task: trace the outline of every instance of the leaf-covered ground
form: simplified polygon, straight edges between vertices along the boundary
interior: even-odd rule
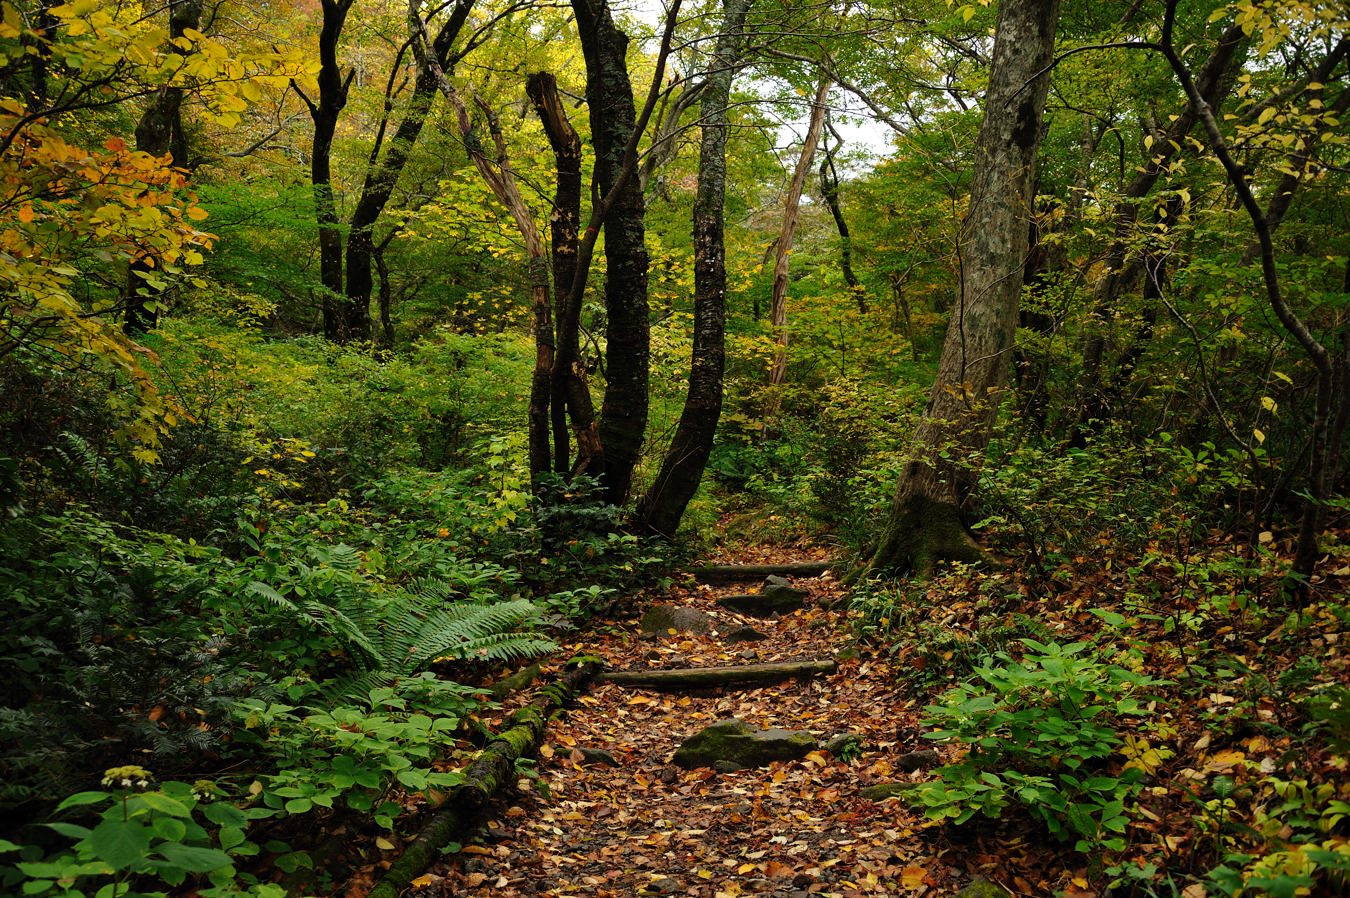
[[[823,896],[950,894],[976,874],[1025,883],[1034,872],[1016,870],[990,855],[982,866],[977,844],[955,851],[940,832],[895,801],[878,803],[859,797],[860,786],[926,775],[902,771],[898,756],[929,747],[921,737],[917,703],[897,688],[898,679],[883,656],[854,644],[842,610],[826,610],[842,592],[837,582],[828,576],[795,581],[813,593],[807,608],[772,622],[744,617],[716,607],[715,597],[747,586],[679,585],[659,601],[699,608],[718,620],[714,634],[642,638],[635,619],[604,627],[569,651],[599,656],[613,669],[709,666],[807,659],[840,659],[835,675],[763,688],[667,694],[600,684],[551,729],[537,766],[546,789],[524,788],[495,808],[492,820],[476,840],[417,880],[418,894],[492,896],[764,895]],[[850,761],[819,750],[801,761],[720,774],[708,768],[686,771],[668,762],[682,740],[708,724],[732,716],[758,726],[808,730],[824,739],[839,733],[857,734],[866,750]],[[762,642],[728,643],[722,635],[749,624],[769,636]],[[618,767],[584,761],[581,748],[606,749],[620,762]],[[761,553],[734,559],[748,564],[776,560]]]
[[[840,586],[831,576],[795,581],[812,592],[807,608],[770,622],[739,616],[715,605],[720,594],[747,591],[747,584],[711,587],[686,580],[659,594],[632,599],[629,616],[600,625],[559,655],[598,655],[612,669],[699,667],[787,660],[838,659],[834,675],[769,687],[665,694],[602,683],[550,728],[537,768],[544,789],[528,784],[494,804],[484,829],[415,882],[415,895],[525,896],[735,895],[951,895],[978,877],[1016,895],[1101,896],[1111,878],[1102,859],[1075,852],[1011,808],[1003,821],[939,827],[897,800],[874,802],[858,794],[868,784],[929,778],[930,771],[906,771],[902,755],[934,747],[924,739],[923,708],[988,652],[1009,649],[1027,632],[1058,641],[1093,640],[1102,650],[1167,680],[1148,724],[1131,724],[1118,766],[1131,751],[1149,774],[1129,825],[1127,849],[1111,861],[1191,898],[1205,896],[1205,872],[1245,851],[1277,853],[1319,824],[1333,840],[1345,841],[1344,825],[1324,816],[1329,804],[1350,799],[1342,758],[1329,749],[1325,730],[1310,729],[1301,701],[1317,683],[1349,682],[1343,603],[1350,567],[1335,569],[1318,583],[1313,603],[1294,617],[1252,580],[1213,578],[1201,603],[1193,573],[1128,568],[1108,547],[1099,558],[1073,558],[1064,575],[1031,583],[1017,571],[956,570],[917,588],[891,619],[871,614],[872,639],[859,640]],[[708,724],[733,716],[757,726],[809,730],[821,739],[852,732],[863,742],[862,755],[844,759],[819,750],[802,761],[726,773],[678,768],[669,761],[682,740]],[[641,637],[637,616],[654,602],[692,606],[716,618],[713,634]],[[809,561],[811,551],[751,548],[729,562]],[[761,642],[729,642],[724,635],[748,624],[769,636]],[[1215,812],[1214,787],[1231,780],[1237,801]],[[583,748],[612,752],[619,766],[587,762]],[[1281,782],[1298,784],[1307,798],[1295,808]],[[1141,588],[1153,593],[1144,614],[1137,598]],[[1228,548],[1217,542],[1204,550],[1221,559]],[[390,844],[382,865],[395,857],[399,846]],[[940,746],[944,763],[956,749]],[[1198,552],[1185,564],[1203,566]]]

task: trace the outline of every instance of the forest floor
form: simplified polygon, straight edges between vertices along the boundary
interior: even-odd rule
[[[874,802],[858,795],[867,784],[926,778],[924,771],[905,772],[902,755],[933,747],[922,738],[922,701],[901,691],[891,658],[852,636],[840,583],[829,575],[793,581],[812,593],[805,608],[772,621],[743,617],[716,606],[718,596],[755,588],[759,584],[701,585],[689,579],[659,596],[634,599],[630,619],[600,624],[557,656],[597,655],[613,670],[716,666],[795,660],[839,660],[835,674],[765,687],[662,693],[601,682],[549,730],[536,767],[545,788],[526,787],[497,801],[476,837],[415,881],[412,895],[517,896],[770,896],[949,895],[980,877],[1020,894],[1074,893],[1084,859],[1017,831],[966,833],[934,826],[896,800]],[[756,726],[811,731],[822,744],[834,734],[855,733],[864,749],[855,757],[841,759],[822,749],[798,761],[724,773],[708,768],[685,770],[670,762],[682,740],[715,721],[734,717]],[[642,637],[636,618],[655,602],[693,607],[714,617],[716,629],[706,637],[687,633]],[[758,549],[715,560],[719,563],[778,563],[821,559],[825,550]],[[727,642],[725,634],[749,624],[768,636],[760,642]],[[581,749],[606,749],[619,764],[587,763]]]

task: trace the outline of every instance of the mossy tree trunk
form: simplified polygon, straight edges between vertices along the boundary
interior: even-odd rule
[[[1058,0],[1006,0],[1000,5],[993,60],[982,125],[978,136],[969,209],[960,238],[962,267],[961,290],[949,324],[929,404],[913,439],[911,457],[900,477],[888,521],[868,565],[854,576],[927,570],[942,560],[975,560],[984,554],[968,533],[962,512],[974,487],[1009,373],[1032,211],[1036,153],[1040,142],[1059,7]]]
[[[693,213],[693,226],[695,255],[694,330],[689,388],[678,425],[654,483],[638,503],[635,519],[638,527],[667,536],[673,536],[698,486],[710,455],[722,407],[725,352],[726,283],[724,229],[726,175],[727,107],[740,53],[744,23],[753,0],[724,0],[724,22],[701,94],[702,130],[697,193]]]

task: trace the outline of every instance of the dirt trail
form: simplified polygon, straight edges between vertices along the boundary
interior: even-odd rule
[[[537,768],[549,792],[523,791],[498,803],[486,828],[462,852],[437,865],[417,882],[413,895],[520,896],[770,895],[778,897],[951,894],[979,871],[948,867],[939,834],[895,800],[878,804],[858,796],[860,786],[910,777],[897,764],[898,755],[924,747],[915,707],[898,690],[882,659],[853,652],[844,611],[821,608],[840,594],[838,583],[827,576],[793,581],[812,592],[806,608],[776,620],[748,619],[716,606],[716,597],[746,590],[746,585],[678,587],[659,601],[698,608],[716,618],[714,634],[642,638],[634,621],[601,627],[599,634],[567,648],[570,653],[598,655],[613,669],[707,666],[842,656],[835,675],[763,688],[664,694],[601,683],[550,730]],[[668,763],[682,739],[711,723],[733,716],[757,726],[810,730],[824,741],[834,734],[855,733],[866,748],[859,759],[845,760],[820,750],[801,761],[719,774],[711,769],[683,770]],[[749,624],[768,636],[763,642],[728,643],[722,635]],[[619,766],[585,761],[582,748],[612,752]]]

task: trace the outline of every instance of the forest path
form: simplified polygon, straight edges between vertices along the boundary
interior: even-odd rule
[[[944,840],[898,801],[875,803],[858,795],[863,785],[906,778],[899,756],[925,746],[915,703],[899,690],[885,659],[854,646],[845,610],[833,607],[843,589],[828,575],[792,581],[811,592],[806,607],[773,621],[744,617],[717,606],[718,597],[759,587],[757,582],[709,586],[687,581],[656,601],[695,608],[714,618],[713,633],[640,636],[637,619],[600,626],[563,653],[601,656],[611,670],[699,667],[810,659],[838,659],[834,674],[762,687],[661,693],[601,682],[565,717],[551,724],[537,767],[548,794],[533,789],[500,799],[476,839],[417,880],[414,895],[517,896],[774,896],[951,895],[980,871],[964,850],[960,860],[947,859]],[[799,761],[725,773],[706,768],[683,770],[669,762],[682,740],[710,724],[733,716],[757,727],[809,730],[823,743],[833,734],[853,733],[865,749],[850,761],[820,750]],[[725,634],[750,625],[768,637],[758,642],[728,642]],[[588,761],[582,748],[611,752],[618,765]],[[753,563],[812,560],[798,552],[793,557],[724,559]]]

